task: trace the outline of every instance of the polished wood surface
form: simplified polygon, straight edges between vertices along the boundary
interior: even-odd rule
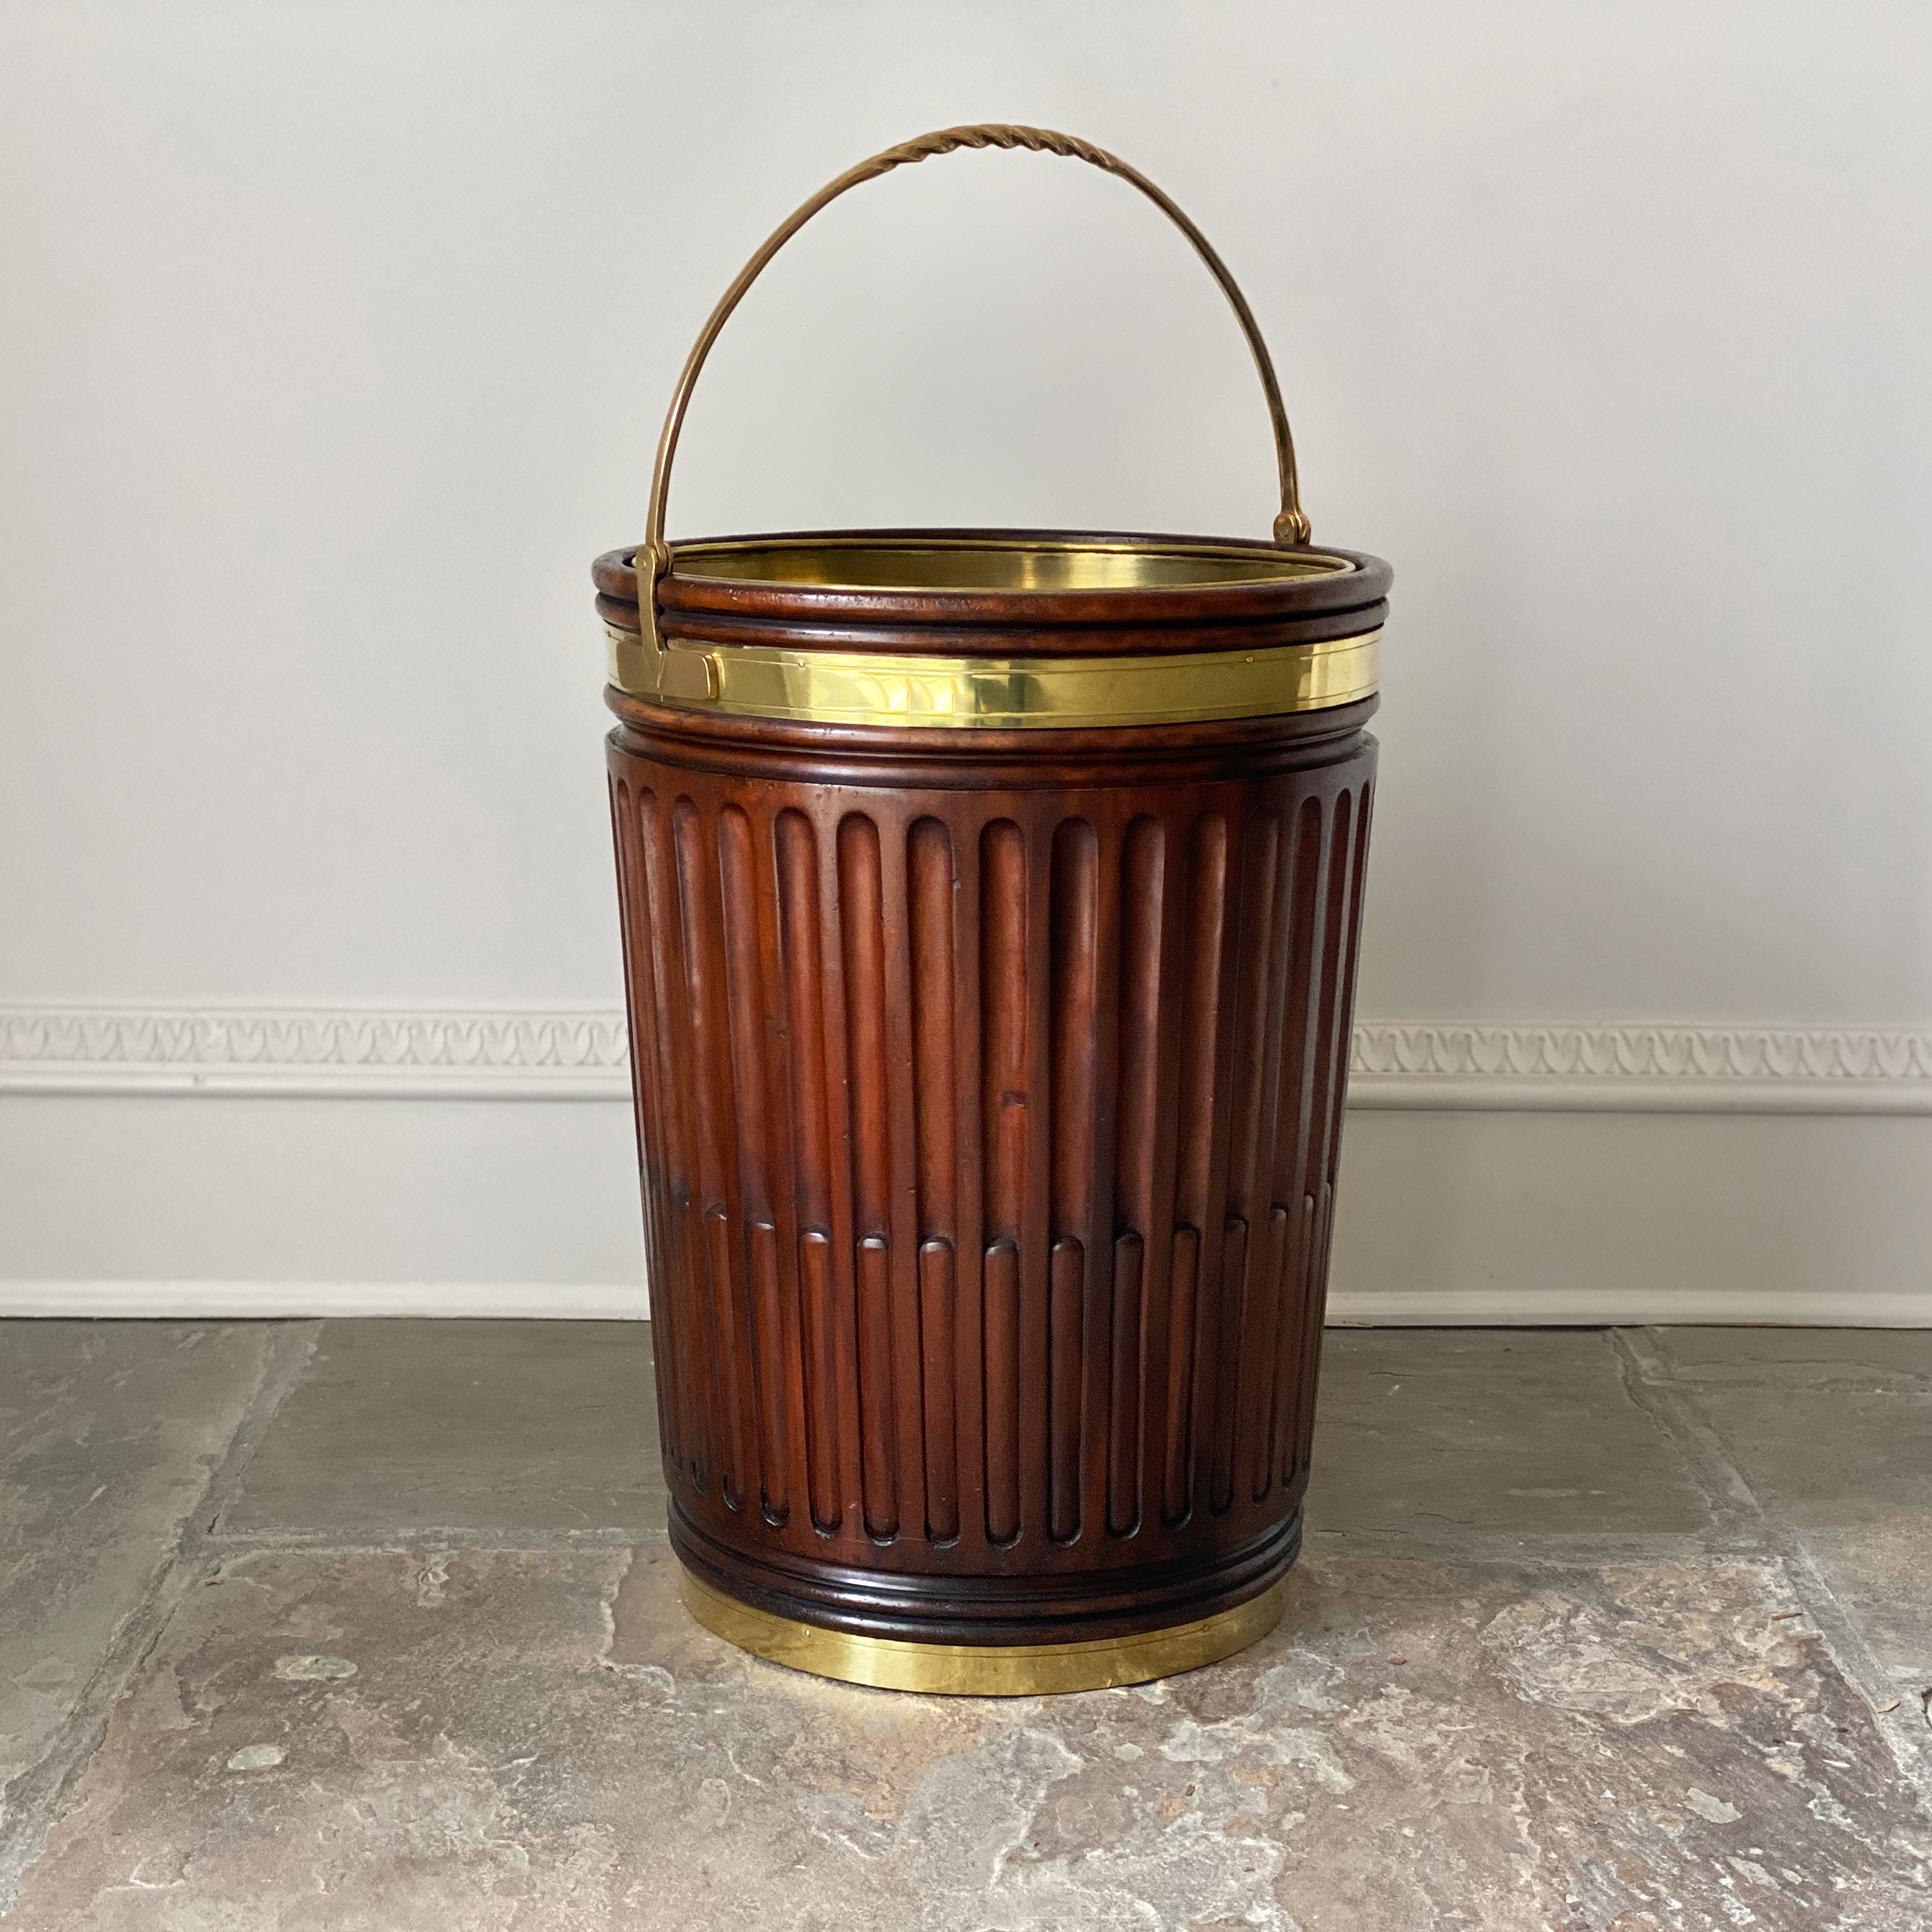
[[[1362,728],[1373,702],[1294,717],[1148,731],[961,732],[776,724],[659,706],[616,693],[609,751],[665,1459],[679,1556],[714,1587],[772,1613],[873,1635],[1006,1645],[1115,1635],[1206,1616],[1265,1591],[1293,1560],[1307,1473],[1375,753]]]

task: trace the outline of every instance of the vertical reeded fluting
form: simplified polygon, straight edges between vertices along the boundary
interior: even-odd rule
[[[835,1318],[831,1265],[832,1218],[831,1107],[823,1021],[825,989],[821,963],[818,858],[814,828],[800,811],[788,809],[777,814],[774,838],[778,912],[776,944],[766,957],[783,990],[779,1004],[792,1132],[792,1206],[797,1233],[786,1303],[799,1332],[803,1387],[804,1458],[812,1521],[819,1532],[833,1533],[842,1523],[838,1414],[842,1385],[840,1335]]]
[[[982,1279],[986,1536],[995,1544],[1010,1543],[1020,1528],[1022,1293],[1020,1238],[1027,1163],[1028,1087],[1027,912],[1025,839],[1015,823],[1002,818],[984,827],[980,840],[979,896],[981,1029],[980,1069],[983,1262]]]
[[[858,1377],[863,1517],[868,1534],[886,1540],[898,1534],[897,1469],[900,1446],[894,1426],[891,1265],[888,1199],[892,1188],[892,1156],[887,1119],[886,994],[879,835],[872,819],[856,814],[845,816],[837,830],[837,900],[845,1005],[846,1087],[858,1318]]]
[[[1109,1472],[1106,1526],[1116,1537],[1132,1534],[1141,1516],[1140,1452],[1147,1401],[1142,1375],[1150,1230],[1157,1217],[1156,1187],[1162,1146],[1159,1067],[1173,1028],[1162,1029],[1161,983],[1167,913],[1167,837],[1162,823],[1143,813],[1130,820],[1121,843],[1117,1029],[1119,1080],[1116,1153],[1117,1198],[1113,1242],[1115,1271],[1109,1323],[1110,1397],[1104,1448]]]
[[[1243,783],[1000,792],[756,783],[658,762],[618,743],[612,789],[665,1460],[677,1509],[706,1535],[789,1579],[883,1562],[900,1576],[1074,1573],[1229,1558],[1287,1522],[1307,1466],[1368,830],[1370,749]]]
[[[1093,1157],[1098,1048],[1098,851],[1094,827],[1085,819],[1069,818],[1056,827],[1052,847],[1050,975],[1047,1034],[1052,1065],[1050,1108],[1051,1168],[1047,1343],[1047,1408],[1048,1534],[1059,1542],[1071,1541],[1082,1529],[1086,1335],[1088,1322],[1087,1257],[1094,1190]]]
[[[911,826],[907,853],[909,952],[905,982],[913,1007],[912,1099],[915,1130],[916,1220],[919,1232],[917,1279],[918,1380],[923,1421],[926,1477],[925,1526],[930,1539],[948,1543],[960,1533],[960,1509],[956,1350],[958,1229],[956,1023],[957,979],[954,967],[955,881],[951,831],[941,820],[923,816]]]

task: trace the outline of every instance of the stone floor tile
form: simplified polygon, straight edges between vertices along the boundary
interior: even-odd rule
[[[1781,1384],[1922,1383],[1932,1387],[1932,1330],[1685,1327],[1647,1330],[1657,1350],[1680,1379],[1703,1381],[1769,1381]]]
[[[1314,1531],[1583,1536],[1699,1532],[1708,1521],[1708,1502],[1667,1434],[1628,1394],[1618,1351],[1604,1332],[1579,1330],[1333,1330],[1326,1336],[1307,1520]]]
[[[1920,1389],[1724,1384],[1699,1386],[1694,1399],[1759,1500],[1772,1516],[1803,1528],[1916,1527],[1932,1561],[1932,1385]]]
[[[261,1380],[272,1330],[264,1324],[0,1321],[0,1823],[6,1819],[5,1787],[40,1757],[161,1564],[172,1554],[188,1512],[201,1496]]]
[[[1492,1932],[1904,1931],[1922,1928],[1932,1835],[1888,1758],[1869,1711],[1837,1674],[1769,1559],[1714,1556],[1581,1567],[1316,1554],[1299,1572],[1285,1625],[1240,1660],[1158,1686],[1044,1701],[925,1700],[833,1686],[748,1659],[696,1629],[676,1606],[673,1560],[658,1543],[562,1553],[253,1551],[189,1594],[23,1887],[12,1932],[388,1932],[418,1926],[498,1932],[679,1928],[679,1932],[1228,1932],[1405,1932],[1455,1924]]]
[[[606,1529],[637,1533],[662,1528],[664,1500],[647,1324],[620,1322],[382,1320],[325,1322],[310,1369],[277,1413],[219,1526],[223,1533],[330,1535],[356,1542],[436,1528],[500,1534]]]
[[[1932,1685],[1932,1410],[1932,1378],[1915,1375],[1908,1350],[1891,1366],[1870,1346],[1830,1348],[1842,1338],[1826,1334],[1777,1358],[1766,1380],[1695,1380],[1688,1391],[1773,1524],[1798,1538],[1903,1699],[1915,1700]]]
[[[1800,1541],[1898,1695],[1911,1710],[1932,1725],[1932,1559],[1932,1523],[1923,1514],[1846,1531],[1812,1530],[1800,1532]]]

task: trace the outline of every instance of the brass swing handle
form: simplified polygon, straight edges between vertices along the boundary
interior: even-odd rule
[[[904,166],[963,148],[1023,148],[1082,160],[1129,183],[1150,200],[1180,229],[1222,290],[1245,337],[1263,387],[1272,426],[1279,476],[1281,509],[1272,526],[1275,543],[1287,546],[1307,543],[1311,527],[1300,506],[1297,470],[1290,427],[1272,360],[1248,302],[1227,267],[1200,229],[1162,189],[1124,160],[1090,143],[1063,133],[1021,125],[983,124],[962,126],[922,135],[864,160],[825,185],[799,207],[766,239],[722,295],[691,349],[674,390],[657,449],[651,485],[646,538],[637,553],[640,617],[646,638],[656,639],[656,587],[671,566],[671,553],[664,535],[669,476],[692,392],[711,348],[750,286],[778,252],[813,216],[854,186]]]

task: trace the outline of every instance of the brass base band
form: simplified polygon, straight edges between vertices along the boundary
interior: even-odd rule
[[[748,644],[708,645],[671,639],[660,649],[648,636],[606,625],[611,683],[631,695],[747,716],[839,724],[1013,729],[1123,727],[1261,717],[1337,707],[1376,692],[1379,630],[1345,638],[1255,650],[1121,656],[988,658],[798,649]]]
[[[1286,1605],[1286,1576],[1247,1602],[1198,1620],[1128,1636],[1030,1645],[969,1645],[918,1642],[850,1634],[759,1610],[721,1593],[686,1569],[681,1580],[685,1604],[694,1619],[714,1634],[766,1660],[819,1676],[871,1687],[937,1695],[1032,1696],[1133,1685],[1195,1669],[1233,1655],[1268,1634],[1280,1620]]]

